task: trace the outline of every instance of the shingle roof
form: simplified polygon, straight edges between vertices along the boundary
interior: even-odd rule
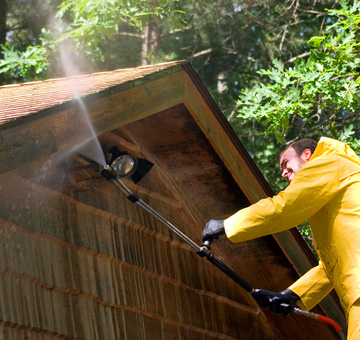
[[[2,86],[0,88],[0,125],[4,123],[35,112],[70,101],[78,96],[84,96],[102,91],[110,87],[138,79],[158,71],[172,67],[182,62],[173,62],[127,69],[121,69],[113,71],[96,73],[65,78],[51,79],[42,81]]]

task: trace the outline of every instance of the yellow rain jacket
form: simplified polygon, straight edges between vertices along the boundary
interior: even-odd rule
[[[226,235],[233,242],[240,242],[289,229],[296,226],[307,219],[310,223],[314,242],[320,261],[318,266],[313,268],[304,275],[289,288],[301,298],[300,307],[309,310],[318,303],[334,288],[337,293],[346,315],[352,305],[360,296],[360,160],[356,155],[353,150],[343,143],[332,139],[323,137],[319,142],[315,151],[310,159],[294,177],[290,185],[276,196],[260,200],[259,202],[239,211],[224,221]]]

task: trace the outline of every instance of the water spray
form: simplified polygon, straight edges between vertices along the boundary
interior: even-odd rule
[[[120,191],[133,203],[135,203],[163,224],[170,230],[177,235],[186,243],[192,247],[199,256],[204,257],[211,263],[219,269],[241,287],[251,294],[261,307],[269,307],[271,298],[276,297],[283,298],[282,294],[262,289],[255,289],[229,267],[210,252],[211,242],[214,240],[207,240],[200,246],[193,241],[166,219],[134,193],[120,180],[129,176],[135,183],[141,179],[151,168],[153,164],[143,159],[136,158],[124,151],[120,151],[115,147],[109,150],[112,156],[110,162],[103,167],[101,174],[109,181],[115,184]],[[300,315],[331,325],[337,330],[341,339],[345,340],[346,337],[341,326],[332,319],[316,313],[305,311],[295,306],[291,312]],[[282,304],[286,308],[288,305]]]

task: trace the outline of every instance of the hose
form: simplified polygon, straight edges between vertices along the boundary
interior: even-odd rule
[[[320,322],[328,324],[334,327],[342,338],[343,339],[345,339],[343,332],[343,328],[335,321],[334,320],[319,314],[313,312],[305,311],[299,308],[295,307],[292,312],[296,314],[304,316]]]
[[[329,318],[322,315],[318,315],[318,321],[332,325],[339,333],[343,330],[341,326],[333,320]]]

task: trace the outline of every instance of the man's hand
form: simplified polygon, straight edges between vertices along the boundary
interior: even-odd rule
[[[209,220],[206,224],[204,229],[203,232],[203,242],[208,241],[212,242],[212,240],[217,238],[221,235],[225,234],[224,224],[224,220]]]
[[[287,315],[291,313],[295,306],[297,301],[300,299],[299,296],[289,289],[287,289],[279,293],[283,296],[281,297],[273,297],[270,301],[269,306],[270,310],[276,313]]]

